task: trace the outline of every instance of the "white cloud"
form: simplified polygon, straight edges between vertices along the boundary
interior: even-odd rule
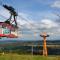
[[[41,19],[41,26],[47,28],[59,27],[58,26],[58,24],[51,20],[47,19],[43,19],[42,21]]]
[[[9,18],[10,15],[8,10],[7,10],[0,6],[0,17],[1,17],[0,21],[5,21],[5,20]],[[1,20],[1,19],[2,19],[3,20]]]
[[[58,0],[54,2],[53,3],[51,6],[52,7],[60,8],[60,1]]]
[[[44,30],[45,29],[45,31],[47,31],[48,33],[52,35],[55,34],[56,30],[58,33],[60,33],[59,26],[58,23],[55,22],[53,20],[47,19],[46,18],[41,20],[40,20],[40,22],[39,21],[36,22],[35,20],[32,20],[31,18],[29,18],[30,16],[29,14],[26,14],[26,13],[19,13],[20,16],[17,17],[18,26],[20,27],[20,29],[30,29],[30,32],[37,32],[37,34],[40,34],[40,32],[42,32],[42,30]],[[9,17],[9,12],[7,10],[4,9],[0,10],[0,14],[4,16],[7,18]],[[22,27],[20,25],[22,25]],[[53,30],[55,28],[55,30]],[[23,17],[23,18],[20,18]],[[3,12],[1,13],[1,12]],[[22,16],[20,17],[20,16]],[[25,20],[25,19],[27,19]],[[39,29],[41,29],[39,30]],[[27,20],[27,21],[26,21]],[[56,28],[57,28],[57,29]],[[24,30],[23,31],[24,31]]]
[[[30,28],[31,31],[36,32],[38,33],[39,31],[39,33],[45,31],[51,35],[56,34],[55,33],[56,31],[58,32],[58,33],[56,33],[57,34],[60,32],[57,31],[58,30],[60,28],[58,27],[59,25],[55,22],[49,19],[44,19],[40,21],[40,24],[39,22],[35,22],[34,20],[34,24],[33,22],[34,26],[33,25],[32,28]],[[32,27],[29,25],[28,26],[26,23],[25,27]],[[38,30],[39,29],[41,30]],[[27,25],[27,26],[26,26],[26,25]],[[56,29],[56,28],[57,28],[57,29]]]
[[[21,25],[25,24],[29,24],[35,22],[33,20],[29,18],[30,16],[28,14],[24,13],[20,13],[19,12],[18,17],[17,19],[19,24],[19,20]]]

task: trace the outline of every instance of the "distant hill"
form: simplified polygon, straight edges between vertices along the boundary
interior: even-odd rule
[[[10,51],[18,53],[22,54],[20,53],[28,53],[28,54],[32,52],[32,45],[34,45],[34,52],[33,50],[34,54],[38,54],[42,53],[43,47],[43,40],[39,41],[40,40],[36,41],[29,41],[15,40],[8,40],[4,41],[0,41],[0,50],[5,51],[5,52],[8,51],[9,52]],[[48,50],[48,54],[56,55],[60,55],[60,40],[55,40],[51,41],[53,40],[48,40],[47,43],[48,47],[47,45]],[[35,47],[35,45],[36,45],[36,46]],[[39,46],[38,47],[38,45],[39,45]]]
[[[43,45],[43,40],[38,41],[40,40],[36,41],[29,41],[17,40],[7,40],[5,41],[0,41],[0,46],[11,46],[9,45],[14,46],[19,46],[23,45],[21,46],[28,45],[33,45],[31,44],[36,45]],[[60,45],[60,40],[48,40],[47,43],[47,45]]]

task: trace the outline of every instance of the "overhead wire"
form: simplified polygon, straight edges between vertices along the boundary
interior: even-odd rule
[[[23,18],[21,19],[27,22],[32,26],[30,27],[35,27],[34,24],[31,23],[31,22],[24,18],[20,15],[17,15],[21,18]],[[2,0],[0,0],[0,5],[3,5]],[[5,17],[1,15],[3,17],[6,19]]]
[[[20,15],[17,15],[21,18],[23,18],[21,19],[29,23],[31,27],[30,31],[31,29],[33,33],[34,32],[36,32],[32,30],[35,30],[31,28],[35,27],[35,25],[31,23],[31,22],[24,18]],[[3,4],[1,0],[0,1],[0,5],[3,6]],[[3,16],[2,16],[2,17],[6,18]],[[20,24],[20,26],[21,26],[21,25]]]
[[[36,37],[37,32],[35,30],[34,32],[35,28],[34,30],[32,29],[34,26],[34,24],[33,24],[26,19],[24,18],[20,15],[19,16],[19,17],[28,22],[31,26],[30,32],[31,31],[32,31],[34,35],[35,39]]]
[[[5,19],[8,19],[6,17],[0,14],[1,17]]]
[[[2,6],[3,5],[2,0],[0,0],[0,5]]]
[[[30,31],[31,30],[33,30],[35,29],[31,29],[36,26],[33,25],[35,24],[33,24],[26,19],[24,18],[20,15],[19,14],[20,19],[23,18],[21,19],[27,22],[28,22],[31,27]],[[33,31],[33,32],[34,32],[35,31]]]

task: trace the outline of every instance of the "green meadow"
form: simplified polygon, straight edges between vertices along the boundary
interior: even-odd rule
[[[51,56],[53,55],[49,56],[45,57],[46,56],[34,55],[24,55],[12,54],[3,54],[5,55],[0,55],[0,60],[60,60],[60,56]]]

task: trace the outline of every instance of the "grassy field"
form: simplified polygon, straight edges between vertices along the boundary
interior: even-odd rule
[[[46,57],[38,55],[33,55],[35,56],[29,55],[23,55],[11,54],[3,54],[5,55],[0,55],[0,60],[60,60],[60,56],[50,56]]]

